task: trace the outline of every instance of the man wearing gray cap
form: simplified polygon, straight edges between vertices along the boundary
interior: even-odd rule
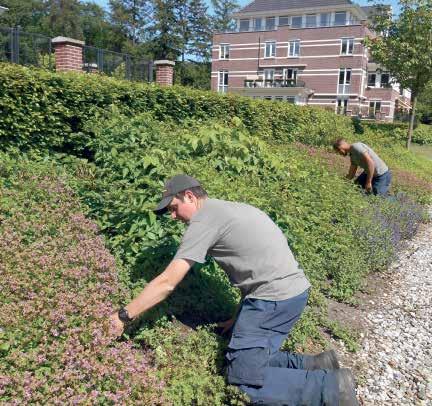
[[[165,183],[162,199],[154,211],[158,214],[170,213],[172,218],[184,222],[187,227],[176,255],[164,271],[149,283],[134,300],[111,317],[113,331],[117,336],[122,333],[124,325],[166,298],[181,281],[195,262],[204,263],[207,255],[211,256],[227,274],[232,284],[241,290],[242,299],[237,316],[221,324],[226,330],[233,329],[226,356],[228,382],[238,386],[250,397],[252,404],[275,405],[357,405],[352,374],[346,369],[340,369],[335,353],[331,350],[314,356],[297,354],[280,351],[281,346],[306,306],[310,285],[294,257],[282,232],[264,212],[250,205],[208,198],[207,193],[196,179],[186,175],[176,175]]]

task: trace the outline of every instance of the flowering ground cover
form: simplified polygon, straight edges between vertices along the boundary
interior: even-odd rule
[[[209,258],[205,264],[193,268],[171,296],[135,322],[118,343],[104,333],[107,315],[140,291],[173,258],[184,227],[166,217],[156,217],[152,211],[167,177],[182,172],[198,177],[212,197],[250,203],[264,210],[279,225],[313,286],[308,308],[283,348],[293,351],[325,348],[322,329],[342,339],[350,350],[355,350],[355,331],[328,319],[326,309],[327,297],[348,303],[370,273],[385,269],[405,239],[413,236],[425,216],[419,203],[431,202],[432,162],[404,150],[401,143],[379,129],[354,127],[350,120],[321,110],[174,88],[164,89],[127,83],[92,75],[59,75],[7,65],[0,75],[5,119],[0,127],[0,261],[0,278],[5,282],[0,291],[0,404],[47,404],[244,405],[243,397],[224,381],[223,355],[227,341],[214,333],[214,322],[230,318],[240,297],[231,286],[222,270]],[[386,200],[364,195],[342,176],[347,170],[347,160],[329,151],[332,136],[368,142],[394,170],[394,196]]]
[[[123,295],[117,276],[115,260],[106,248],[94,222],[85,218],[73,193],[55,175],[46,173],[47,167],[42,171],[32,171],[30,163],[20,165],[2,155],[0,186],[0,308],[0,404],[36,404],[165,404],[161,395],[163,384],[154,374],[152,351],[134,347],[131,342],[114,342],[103,327],[107,317],[113,310],[113,300]]]

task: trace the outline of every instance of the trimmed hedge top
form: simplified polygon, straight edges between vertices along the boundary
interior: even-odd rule
[[[287,141],[297,141],[317,145],[328,142],[332,138],[353,133],[353,128],[350,120],[319,108],[298,106],[253,99],[232,95],[221,95],[215,92],[194,90],[176,86],[162,88],[158,86],[117,80],[109,77],[93,74],[69,73],[54,73],[37,69],[8,64],[0,64],[0,107],[3,119],[0,123],[0,135],[3,145],[15,145],[21,148],[25,148],[35,145],[65,152],[83,153],[85,143],[92,134],[86,130],[86,122],[98,115],[108,115],[114,105],[121,113],[131,116],[145,112],[151,112],[157,119],[181,121],[191,118],[199,120],[217,119],[227,123],[235,116],[239,117],[250,131],[264,137]]]

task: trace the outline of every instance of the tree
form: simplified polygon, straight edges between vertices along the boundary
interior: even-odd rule
[[[216,31],[227,31],[231,30],[235,28],[235,24],[232,18],[232,14],[239,9],[239,4],[234,0],[210,0],[214,10],[213,19],[213,29]]]
[[[431,125],[432,123],[432,80],[420,95],[419,95],[417,107],[417,116],[420,122]]]
[[[177,0],[154,0],[154,15],[153,24],[149,29],[152,38],[149,45],[154,57],[158,59],[168,59],[175,60],[179,57],[184,41],[179,32],[180,32],[177,23],[176,8],[175,10]]]
[[[411,108],[406,148],[410,147],[413,131],[416,107],[418,97],[432,79],[432,0],[401,0],[401,11],[399,17],[394,20],[388,13],[378,13],[372,24],[374,31],[383,34],[367,40],[366,43],[370,50],[374,60],[384,66],[402,87],[411,91]]]
[[[109,48],[112,50],[119,50],[119,41],[121,44],[124,40],[124,36],[120,42],[114,35],[114,28],[108,21],[107,12],[100,6],[94,3],[81,3],[80,8],[80,23],[82,28],[85,44],[102,48]]]
[[[40,26],[42,18],[45,16],[45,7],[42,0],[30,0],[26,1],[18,0],[2,0],[0,5],[8,8],[7,12],[0,14],[0,25],[7,27],[15,27],[20,26],[23,31],[34,32],[40,32],[41,27]]]
[[[196,57],[201,60],[208,61],[211,55],[211,46],[212,28],[211,19],[208,14],[207,7],[202,0],[190,0],[189,7],[189,30],[191,34],[190,40],[188,43],[188,54]]]
[[[148,0],[109,0],[110,14],[110,19],[111,21],[123,35],[129,39],[133,45],[144,42],[147,39],[148,33],[147,29],[152,20],[153,4]]]
[[[80,2],[77,0],[50,0],[45,3],[46,9],[46,15],[44,23],[45,29],[49,34],[51,36],[65,36],[77,39],[84,39],[80,16],[81,6]]]

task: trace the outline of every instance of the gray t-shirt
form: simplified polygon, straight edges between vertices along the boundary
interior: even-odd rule
[[[188,259],[203,264],[207,255],[212,256],[227,274],[232,284],[240,289],[243,298],[253,298],[278,301],[297,296],[310,287],[309,283],[294,257],[282,232],[277,226],[264,212],[250,205],[213,199],[206,199],[200,209],[192,218],[184,235],[180,246],[174,258],[179,259]]]
[[[349,154],[350,154],[351,162],[352,165],[359,166],[367,172],[367,165],[365,161],[364,161],[362,157],[365,152],[367,152],[373,161],[375,165],[375,171],[373,176],[379,176],[383,174],[388,171],[388,167],[384,162],[369,146],[361,142],[357,142],[352,144]]]

